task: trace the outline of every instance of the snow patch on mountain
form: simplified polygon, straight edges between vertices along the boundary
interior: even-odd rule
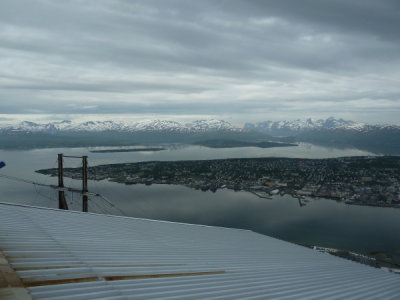
[[[175,121],[167,120],[144,120],[137,122],[131,122],[113,121],[109,120],[105,121],[90,121],[79,123],[75,123],[69,120],[59,121],[61,122],[39,123],[24,121],[16,125],[8,125],[1,128],[2,130],[32,132],[43,132],[50,133],[63,132],[67,131],[72,132],[86,131],[91,132],[114,131],[125,132],[152,131],[185,132],[203,132],[221,130],[235,131],[240,129],[234,127],[228,122],[221,120],[199,120],[186,124]]]
[[[344,128],[363,128],[364,124],[342,119],[337,119],[330,117],[331,118],[314,120],[310,118],[303,120],[299,119],[292,121],[267,121],[254,124],[250,123],[245,123],[245,128],[252,129],[289,129],[295,131],[307,130],[311,129],[315,129]]]
[[[255,123],[246,123],[242,128],[238,128],[226,121],[213,119],[201,120],[185,123],[169,120],[150,119],[138,121],[112,121],[114,120],[77,122],[67,120],[45,123],[39,123],[28,121],[24,121],[17,124],[7,124],[0,125],[0,131],[7,131],[34,132],[52,133],[65,132],[101,132],[106,131],[129,132],[155,131],[176,132],[188,133],[193,132],[224,131],[255,131],[275,135],[287,135],[299,133],[307,131],[324,130],[341,130],[362,132],[366,132],[385,130],[400,130],[400,125],[370,125],[347,120],[330,117],[326,119],[313,119],[309,118],[304,120],[299,119],[291,121],[267,121]]]
[[[337,119],[333,117],[330,117],[326,119],[320,119],[314,120],[310,118],[303,120],[299,119],[292,121],[267,121],[256,123],[246,123],[244,126],[244,130],[251,131],[256,131],[271,134],[294,134],[302,132],[320,130],[339,130],[363,132],[367,132],[383,130],[400,130],[400,126],[396,125],[370,125],[342,119],[341,118]]]
[[[199,132],[213,130],[233,130],[234,128],[229,122],[222,120],[218,120],[213,119],[209,120],[198,120],[191,123],[187,123],[186,126],[190,131],[195,131]]]

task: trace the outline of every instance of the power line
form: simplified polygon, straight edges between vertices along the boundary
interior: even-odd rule
[[[35,184],[32,185],[34,186],[36,193],[36,197],[34,202],[36,202],[38,196],[40,196],[49,200],[53,201],[55,199],[50,198],[50,197],[40,192],[40,190],[39,190],[37,185]]]
[[[26,179],[8,175],[4,174],[0,174],[0,177],[15,181],[34,185],[36,193],[41,196],[49,200],[54,201],[54,199],[51,199],[49,196],[45,195],[38,190],[38,187],[49,187],[56,190],[61,190],[68,191],[72,193],[77,193],[81,195],[82,195],[82,191],[78,189],[69,187],[65,187],[61,188],[55,185],[41,183]],[[118,212],[124,216],[127,216],[124,212],[104,196],[98,193],[86,192],[85,194],[88,196],[92,196],[97,197],[101,199],[107,204],[111,207],[118,211]],[[91,199],[90,199],[92,203],[97,203]],[[104,212],[107,213],[109,212]]]
[[[96,207],[97,207],[99,212],[102,213],[108,214],[112,214],[113,213],[109,211],[106,207],[101,205],[101,204],[97,202],[92,199],[89,199],[91,204],[92,204]]]
[[[69,156],[61,154],[58,154],[58,158],[55,163],[58,167],[58,185],[46,184],[14,176],[4,174],[0,174],[0,177],[15,181],[34,185],[36,193],[35,202],[38,195],[44,197],[53,201],[53,200],[48,197],[44,195],[39,191],[38,187],[49,187],[53,189],[58,191],[59,207],[61,209],[68,209],[65,192],[67,191],[71,192],[71,201],[73,201],[73,193],[79,193],[82,197],[82,211],[87,212],[88,210],[88,204],[89,196],[93,196],[98,197],[103,200],[106,205],[113,209],[117,210],[121,215],[126,216],[126,214],[118,207],[110,201],[104,196],[98,193],[92,193],[88,192],[88,177],[89,173],[88,171],[89,167],[88,165],[87,156]],[[65,187],[64,182],[64,177],[63,172],[64,168],[63,163],[64,158],[82,158],[82,190],[76,188],[70,187]],[[95,201],[90,201],[101,209],[105,209],[105,206],[103,207]],[[72,178],[70,178],[70,183],[72,183]]]
[[[103,195],[99,194],[97,195],[95,195],[102,199],[113,208],[114,208],[118,211],[124,216],[127,216],[120,208],[115,205],[105,197]]]
[[[77,193],[82,194],[82,191],[80,189],[69,187],[63,187],[61,188],[56,185],[48,184],[41,183],[30,180],[25,179],[13,176],[6,175],[4,174],[0,174],[0,178],[1,177],[12,180],[29,184],[33,184],[33,185],[49,187],[57,190],[61,190],[73,192]],[[94,196],[99,196],[100,194],[88,192],[84,194]]]

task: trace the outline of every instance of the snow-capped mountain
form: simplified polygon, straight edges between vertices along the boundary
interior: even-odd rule
[[[229,122],[222,120],[218,120],[213,119],[209,120],[199,120],[195,121],[192,123],[187,123],[186,126],[190,131],[201,132],[212,130],[235,130],[235,129]]]
[[[310,118],[303,120],[299,119],[292,121],[267,121],[256,123],[247,123],[241,128],[234,127],[228,121],[212,119],[204,120],[197,120],[189,123],[185,123],[169,120],[157,120],[148,119],[135,122],[105,120],[107,121],[97,121],[75,122],[68,120],[45,123],[40,123],[25,121],[19,123],[15,125],[0,126],[0,130],[5,131],[36,132],[50,133],[67,132],[101,132],[106,131],[129,132],[154,131],[179,132],[198,132],[221,131],[253,131],[275,135],[290,135],[309,131],[340,130],[348,131],[367,132],[383,130],[400,130],[400,126],[396,125],[370,125],[347,120],[330,117],[326,119],[320,119],[314,120]]]
[[[330,117],[326,119],[311,120],[311,118],[304,120],[299,119],[292,121],[268,121],[256,123],[247,123],[244,125],[244,129],[250,131],[256,131],[275,135],[276,134],[293,134],[310,131],[321,131],[325,130],[334,131],[340,130],[347,131],[368,132],[373,130],[392,129],[400,129],[400,126],[394,125],[369,125],[362,123],[357,123],[353,121],[341,119],[335,119],[334,117]]]
[[[187,128],[184,126],[185,125],[175,121],[165,120],[145,120],[131,124],[128,128],[129,131],[178,131],[176,132],[185,131]]]
[[[82,131],[91,132],[114,131],[123,132],[156,131],[181,132],[196,132],[221,131],[236,131],[240,129],[234,127],[228,122],[221,120],[210,119],[212,120],[198,120],[191,123],[181,123],[176,121],[164,120],[144,120],[137,122],[131,122],[113,121],[109,120],[105,121],[89,121],[80,123],[76,123],[69,120],[59,121],[61,122],[39,123],[24,121],[16,125],[8,125],[1,128],[4,131],[42,132],[46,133],[69,132],[78,132]]]
[[[127,146],[137,144],[179,143],[187,144],[212,139],[251,140],[274,140],[288,142],[302,142],[332,147],[349,147],[367,150],[371,152],[398,155],[400,147],[400,125],[370,125],[331,117],[327,119],[312,119],[288,121],[268,121],[257,123],[246,123],[244,127],[238,128],[223,120],[199,120],[188,123],[166,120],[118,121],[114,120],[77,122],[68,120],[63,121],[42,123],[28,121],[0,126],[0,148],[72,147],[105,146]]]
[[[323,119],[313,120],[309,118],[305,120],[298,119],[293,121],[267,121],[254,124],[252,123],[246,123],[244,128],[249,129],[267,130],[282,129],[286,129],[296,131],[313,129],[317,129],[342,128],[353,128],[362,127],[363,124],[354,122],[349,120],[337,119],[331,117],[325,120]]]

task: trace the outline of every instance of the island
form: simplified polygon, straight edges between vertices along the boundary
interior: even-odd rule
[[[160,147],[143,147],[141,148],[133,148],[125,149],[127,148],[116,149],[112,149],[94,150],[89,151],[92,153],[110,153],[129,152],[150,152],[161,151],[166,150],[166,148]]]
[[[212,148],[228,148],[249,147],[268,148],[277,147],[282,147],[297,146],[297,144],[280,142],[264,141],[256,141],[254,142],[244,141],[225,139],[210,139],[212,140],[207,140],[195,142],[194,141],[193,145],[198,145],[207,147]]]
[[[191,188],[214,192],[223,188],[231,189],[237,191],[244,190],[265,198],[275,195],[282,195],[287,194],[300,199],[307,197],[316,197],[332,199],[350,204],[395,207],[400,207],[400,156],[366,156],[364,157],[348,157],[324,159],[276,158],[244,158],[205,160],[171,161],[159,161],[113,164],[94,166],[89,168],[89,179],[96,180],[108,180],[129,185],[134,184],[168,184],[183,185]],[[81,168],[67,168],[63,170],[65,176],[77,179],[81,178]],[[53,176],[57,176],[57,169],[43,169],[36,172]]]

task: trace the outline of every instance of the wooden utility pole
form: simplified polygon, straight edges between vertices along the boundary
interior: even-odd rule
[[[63,174],[63,158],[82,158],[82,192],[81,190],[82,198],[82,212],[88,212],[88,167],[87,156],[67,156],[62,154],[58,154],[58,177],[59,199],[59,209],[68,209],[67,203],[65,199],[64,191]]]
[[[88,169],[87,156],[83,156],[82,159],[82,211],[84,212],[88,212],[88,194],[87,196],[88,190]]]
[[[64,192],[63,187],[64,189],[63,172],[63,154],[58,154],[58,189],[59,187],[58,194],[58,208],[61,209],[68,210],[68,206],[66,201]]]

